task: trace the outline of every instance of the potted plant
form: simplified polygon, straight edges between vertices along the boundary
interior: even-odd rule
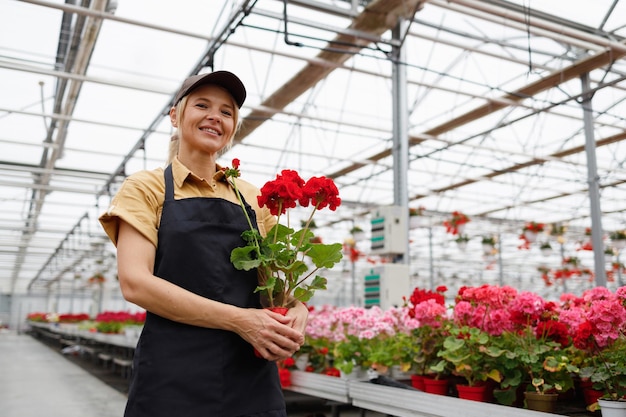
[[[454,240],[459,248],[459,249],[464,250],[466,249],[468,241],[470,240],[469,236],[465,234],[459,234]]]
[[[414,207],[410,207],[409,210],[409,226],[411,229],[418,228],[421,224],[421,220],[424,213],[425,208],[422,206],[420,206],[416,208]]]
[[[619,249],[623,249],[626,245],[626,230],[616,230],[618,231],[611,232],[609,236],[615,248]]]
[[[444,294],[448,289],[444,286],[440,286],[433,290],[423,289],[416,287],[405,304],[406,313],[410,321],[416,325],[412,326],[411,335],[413,350],[411,369],[413,373],[411,378],[413,386],[423,391],[438,393],[447,392],[447,378],[452,370],[450,364],[438,357],[437,353],[441,350],[451,324],[447,311]],[[429,380],[445,380],[440,387],[435,386],[436,383]],[[431,383],[430,387],[425,386],[426,381]]]
[[[331,244],[311,243],[314,235],[309,226],[316,211],[327,207],[334,211],[341,203],[336,186],[331,179],[314,177],[305,182],[295,170],[284,170],[273,180],[266,183],[261,189],[261,194],[258,198],[259,207],[268,206],[272,215],[279,216],[276,224],[264,238],[252,224],[238,189],[236,180],[240,175],[238,159],[233,159],[231,168],[224,168],[226,178],[231,182],[249,225],[249,229],[242,233],[242,238],[246,245],[234,249],[231,253],[231,261],[238,270],[249,270],[257,268],[259,275],[259,285],[255,291],[261,293],[269,308],[285,313],[288,306],[295,300],[306,302],[311,298],[316,290],[326,289],[326,278],[315,274],[322,268],[330,269],[342,259],[342,245],[338,243]],[[293,230],[289,225],[280,224],[281,215],[286,214],[288,209],[296,207],[298,203],[303,207],[311,205],[312,209],[304,228],[300,230]],[[314,269],[309,271],[310,264]]]
[[[585,292],[582,297],[585,302],[576,313],[584,319],[575,327],[573,338],[575,347],[587,352],[587,359],[580,370],[580,377],[589,380],[592,384],[593,389],[601,391],[600,401],[609,401],[604,405],[608,408],[615,403],[622,402],[626,393],[626,359],[624,355],[626,348],[626,337],[624,333],[626,326],[626,287],[621,287],[614,293],[603,287],[598,287]],[[589,408],[597,410],[597,405]],[[600,407],[604,407],[601,402]]]
[[[563,268],[570,270],[576,270],[580,264],[580,259],[577,257],[573,256],[569,256],[562,259],[562,262]]]
[[[522,232],[522,236],[532,244],[536,239],[537,235],[545,230],[545,225],[546,224],[532,221],[526,223],[523,227]]]
[[[465,325],[463,326],[453,326],[450,330],[450,335],[446,337],[437,355],[451,364],[453,374],[464,378],[466,385],[457,385],[458,397],[484,401],[487,387],[486,382],[490,379],[499,383],[502,378],[502,374],[498,368],[497,358],[506,351],[491,345],[491,338],[488,333],[478,328]],[[465,390],[466,386],[473,390]]]
[[[97,272],[88,279],[88,283],[90,284],[97,285],[101,285],[107,280],[101,272]]]
[[[365,233],[363,229],[357,225],[355,225],[349,231],[355,241],[360,241],[364,239],[365,237]]]
[[[453,211],[451,218],[444,220],[443,224],[446,229],[446,232],[455,235],[463,233],[466,223],[470,222],[470,218],[462,212],[458,211]]]
[[[543,256],[550,256],[552,253],[553,249],[551,245],[548,241],[547,241],[540,243],[540,251]]]
[[[492,253],[496,243],[496,239],[494,236],[490,235],[485,235],[487,236],[483,236],[481,242],[484,254],[490,254]]]
[[[559,244],[564,244],[566,240],[564,236],[567,231],[567,226],[564,224],[557,222],[555,223],[551,223],[549,232],[550,236],[554,236]]]

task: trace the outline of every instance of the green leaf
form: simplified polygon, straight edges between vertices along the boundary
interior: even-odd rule
[[[231,253],[230,260],[236,269],[248,271],[254,268],[257,268],[261,264],[261,260],[252,258],[256,255],[256,251],[254,247],[247,246],[233,249]]]
[[[312,244],[310,249],[308,250],[307,254],[311,259],[317,268],[331,268],[341,260],[343,256],[342,251],[342,244],[338,243],[333,244]]]
[[[319,276],[316,276],[313,280],[311,284],[310,283],[309,288],[317,290],[326,290],[327,288],[327,279],[323,277]]]
[[[494,390],[493,394],[498,403],[504,405],[512,405],[516,400],[516,389],[500,389],[498,390]]]
[[[254,292],[265,291],[273,291],[276,285],[277,281],[275,277],[272,276],[268,278],[266,283],[264,284],[266,285],[261,285],[257,286]]]
[[[241,236],[243,239],[248,245],[252,245],[256,242],[260,242],[262,241],[262,237],[257,229],[248,229],[243,232],[242,232]]]
[[[447,338],[446,339],[443,344],[444,348],[449,351],[454,352],[461,348],[465,345],[465,341],[462,339],[458,339],[452,336]]]
[[[294,293],[294,297],[299,300],[303,302],[306,302],[310,300],[314,294],[314,292],[310,290],[300,287],[299,287],[295,289]]]

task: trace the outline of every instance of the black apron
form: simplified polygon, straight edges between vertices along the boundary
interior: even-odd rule
[[[241,416],[286,417],[284,400],[275,363],[256,357],[252,346],[235,333],[223,330],[209,329],[178,323],[148,312],[145,324],[135,352],[132,377],[125,417],[228,417]],[[239,235],[249,227],[240,205],[218,198],[193,198],[174,200],[174,184],[171,165],[165,169],[165,198],[159,230],[154,272],[158,276],[204,297],[241,307],[260,308],[259,296],[253,292],[257,284],[257,271],[237,271],[229,261],[232,248],[245,244]],[[245,205],[255,227],[257,217],[249,205]]]

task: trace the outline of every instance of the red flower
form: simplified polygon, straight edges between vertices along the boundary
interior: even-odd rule
[[[527,224],[523,227],[523,231],[527,231],[537,233],[544,231],[545,227],[545,223],[539,223],[532,221],[532,222],[525,223]]]
[[[569,345],[568,326],[561,322],[552,320],[546,321],[540,321],[537,325],[535,334],[538,339],[544,337],[548,339],[558,343],[563,347]]]
[[[459,233],[458,226],[465,224],[470,222],[470,218],[461,212],[457,211],[454,211],[451,218],[444,221],[443,224],[446,228],[446,232],[455,235]]]
[[[437,304],[444,305],[446,300],[442,294],[447,288],[443,286],[438,287],[436,292],[429,290],[423,290],[418,287],[415,288],[410,298],[410,303],[414,306],[430,299],[434,299]]]
[[[593,332],[593,328],[592,324],[588,321],[583,321],[577,328],[573,336],[573,343],[576,348],[584,350],[590,349],[593,345],[593,338],[592,340]]]
[[[272,181],[268,181],[261,189],[261,195],[257,198],[259,206],[268,206],[272,215],[284,214],[288,208],[296,208],[296,203],[302,196],[302,188],[305,183],[303,179],[299,176],[297,172],[292,170],[283,170],[281,174],[278,174],[276,179]]]
[[[318,209],[322,209],[328,206],[330,210],[335,211],[342,201],[338,196],[339,193],[337,187],[331,179],[324,177],[312,177],[307,181],[302,190],[302,196],[299,201],[300,205],[307,208],[310,202],[313,205]]]
[[[279,368],[278,370],[280,383],[281,387],[286,388],[290,387],[291,385],[291,374],[289,370],[284,368]]]
[[[220,169],[225,173],[225,175],[228,177],[236,178],[240,177],[240,173],[239,168],[240,164],[240,160],[236,158],[235,157],[232,161],[232,168],[228,167],[224,167]]]

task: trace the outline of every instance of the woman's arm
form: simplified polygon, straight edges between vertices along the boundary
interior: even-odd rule
[[[228,330],[235,332],[257,349],[265,359],[272,360],[283,359],[292,355],[304,341],[303,332],[293,328],[294,321],[299,323],[301,316],[295,318],[283,316],[264,309],[245,309],[208,299],[186,290],[154,275],[153,270],[156,252],[154,245],[138,231],[126,222],[120,221],[117,245],[118,272],[121,290],[125,299],[155,314],[174,321],[202,327]]]

